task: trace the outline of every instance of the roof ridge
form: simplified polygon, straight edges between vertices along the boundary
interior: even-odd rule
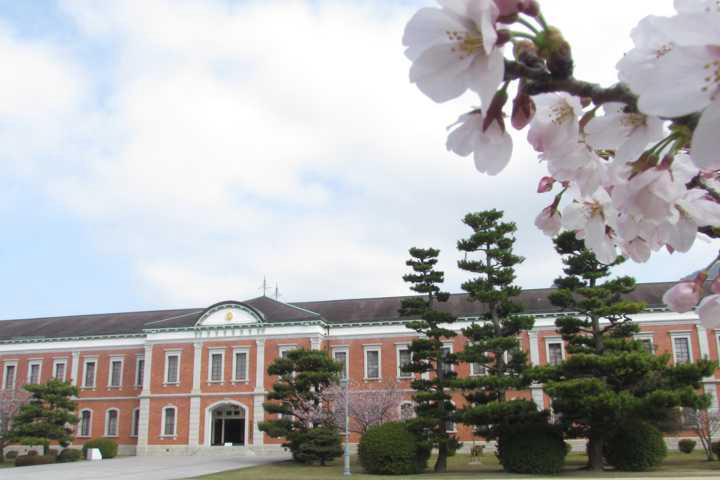
[[[55,316],[43,316],[20,318],[14,318],[0,319],[0,322],[11,321],[45,320],[56,320],[70,318],[100,316],[123,315],[128,315],[148,313],[156,313],[178,311],[203,311],[204,308],[194,308],[181,308],[169,309],[147,310],[129,311],[119,312],[95,313],[74,314]]]

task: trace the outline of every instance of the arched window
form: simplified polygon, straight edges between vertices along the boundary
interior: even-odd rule
[[[91,437],[91,429],[92,411],[88,409],[80,411],[80,419],[79,436],[84,437]]]
[[[139,428],[139,423],[140,411],[137,407],[133,411],[132,418],[131,431],[130,436],[138,436]]]
[[[414,418],[415,416],[414,406],[412,402],[407,401],[400,404],[400,420],[406,420]]]
[[[162,430],[162,436],[176,436],[176,407],[172,406],[168,406],[163,409]]]
[[[109,437],[118,436],[118,427],[119,411],[115,408],[111,408],[106,411],[105,428],[105,436]]]

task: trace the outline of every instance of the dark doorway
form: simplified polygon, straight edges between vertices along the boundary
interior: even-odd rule
[[[244,412],[240,407],[232,405],[224,405],[216,408],[212,411],[212,420],[211,445],[216,446],[222,446],[227,444],[231,444],[237,446],[243,446],[245,443],[245,423]]]
[[[245,432],[244,431],[244,419],[226,419],[224,427],[225,431],[224,440],[225,443],[231,443],[234,445],[243,445],[244,443]]]

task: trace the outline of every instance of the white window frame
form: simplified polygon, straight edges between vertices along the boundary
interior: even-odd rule
[[[469,370],[470,370],[469,375],[474,377],[485,376],[487,375],[487,367],[477,362],[470,362],[469,365],[470,365]],[[475,371],[475,367],[476,363],[480,368],[486,370],[483,372],[477,372]]]
[[[217,384],[221,385],[224,383],[225,375],[224,367],[225,365],[225,348],[210,348],[208,351],[208,363],[207,382],[213,384]],[[221,355],[220,372],[220,376],[219,380],[212,380],[212,359],[214,355]]]
[[[344,372],[345,376],[340,378],[349,379],[349,347],[345,346],[340,347],[333,347],[331,351],[333,361],[337,362],[335,355],[337,353],[345,353]]]
[[[53,378],[62,381],[66,381],[67,375],[67,358],[57,358],[53,360],[52,370],[51,374]],[[56,376],[57,372],[57,365],[64,365],[63,372],[63,377],[59,378]]]
[[[452,423],[452,429],[447,429],[446,432],[449,433],[453,433],[457,434],[458,432],[457,427],[457,423],[451,420],[446,421],[449,423]],[[457,407],[456,406],[455,402],[451,400],[450,402],[453,406]]]
[[[369,381],[376,381],[382,379],[382,345],[363,345],[364,365],[364,380]],[[378,377],[368,377],[368,352],[378,352]]]
[[[105,413],[104,434],[105,437],[119,437],[120,429],[120,410],[115,407],[111,407],[106,409]],[[110,434],[109,430],[110,412],[116,412],[116,422],[115,426],[116,430],[115,434]]]
[[[2,385],[0,385],[3,389],[13,390],[17,387],[18,379],[18,360],[12,360],[8,361],[3,361],[3,370]],[[14,367],[13,376],[13,384],[9,389],[7,386],[7,373],[9,367]]]
[[[82,384],[82,388],[89,389],[96,389],[97,387],[98,357],[83,357]],[[87,365],[90,363],[94,363],[93,378],[93,386],[86,385],[87,375]]]
[[[249,379],[250,349],[247,347],[234,347],[232,353],[232,379],[233,383],[248,383]],[[244,379],[236,378],[237,368],[237,354],[244,353],[246,357],[245,366]]]
[[[164,386],[171,385],[180,385],[181,377],[181,367],[182,351],[178,349],[174,349],[170,350],[165,350],[165,356],[164,369],[163,384]],[[177,376],[176,381],[172,382],[168,382],[169,366],[169,357],[177,356]]]
[[[441,348],[445,349],[445,348],[449,349],[449,354],[453,354],[454,352],[453,344],[451,343],[443,343],[443,347]],[[450,364],[449,366],[450,368],[450,372],[455,372],[455,366],[454,364]]]
[[[178,410],[177,406],[173,405],[166,405],[162,408],[162,412],[161,421],[162,419],[161,428],[161,438],[171,438],[173,439],[177,437],[177,430]],[[169,409],[174,410],[174,415],[173,434],[167,434],[165,430],[166,424],[166,416]]]
[[[79,420],[77,429],[77,433],[76,437],[83,438],[92,438],[93,409],[88,408],[84,408],[79,411]],[[83,413],[85,412],[89,412],[88,429],[88,434],[83,436],[82,432],[82,427]]]
[[[132,411],[131,418],[130,432],[129,437],[138,437],[139,427],[139,423],[140,409],[135,407]],[[137,425],[135,421],[137,417]]]
[[[673,364],[678,366],[677,358],[677,354],[675,344],[675,338],[683,338],[687,339],[689,359],[688,362],[691,363],[694,361],[694,354],[692,344],[692,332],[669,332],[671,338],[671,344],[673,359]]]
[[[142,374],[144,381],[144,355],[139,353],[136,357],[135,366],[134,387],[142,387],[143,382],[139,381]],[[140,368],[140,363],[143,362],[142,368]]]
[[[655,348],[654,333],[648,332],[640,332],[638,333],[633,335],[634,340],[641,342],[646,340],[650,342],[651,348],[651,353],[655,353]]]
[[[562,337],[556,336],[550,337],[544,337],[545,345],[546,361],[546,365],[552,365],[550,362],[550,344],[561,344],[561,360],[565,361],[566,357],[565,345]]]
[[[37,383],[42,383],[42,359],[33,359],[28,361],[27,372],[27,383],[30,384],[32,383],[31,380],[32,367],[37,365],[38,369]]]
[[[401,369],[400,356],[400,352],[407,350],[410,354],[410,361],[412,364],[412,353],[409,348],[410,345],[407,343],[400,343],[396,345],[396,375],[398,379],[405,380],[414,378],[414,372],[403,372]]]
[[[113,356],[109,358],[108,367],[108,372],[107,389],[118,389],[122,388],[123,384],[124,364],[124,356]],[[118,385],[112,385],[112,367],[113,363],[120,361],[120,368],[119,381]]]
[[[291,345],[278,345],[278,358],[282,358],[283,353],[286,352],[298,349],[298,347],[295,343]]]

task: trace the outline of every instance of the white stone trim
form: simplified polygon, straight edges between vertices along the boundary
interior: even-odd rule
[[[138,388],[142,388],[144,381],[144,368],[145,354],[136,354],[135,365],[135,370],[134,374],[133,385]],[[142,373],[142,381],[141,381],[141,371]],[[141,366],[141,361],[142,363],[142,369]]]
[[[108,363],[108,374],[107,389],[118,389],[122,388],[123,384],[124,370],[124,356],[110,356]],[[112,385],[113,362],[120,362],[119,381],[118,385]]]
[[[177,430],[178,416],[178,407],[172,404],[168,404],[162,407],[160,438],[170,438],[175,439],[178,434]],[[174,410],[173,427],[173,433],[171,434],[167,433],[165,428],[166,426],[166,421],[167,411],[171,409]]]
[[[33,359],[28,361],[27,366],[27,384],[36,383],[42,383],[42,369],[43,361],[39,359]],[[32,369],[33,365],[38,367],[37,372],[37,382],[31,382],[32,373]]]
[[[349,378],[349,346],[335,346],[331,348],[331,355],[334,362],[340,363],[336,359],[336,353],[344,353],[345,359],[341,376],[342,379],[346,379]]]
[[[250,349],[244,346],[242,347],[233,347],[232,354],[232,382],[239,383],[249,383],[250,379],[249,377],[250,353]],[[244,378],[237,378],[237,358],[238,354],[245,354],[245,361]]]
[[[265,369],[265,339],[256,339],[256,366],[255,387],[255,391],[258,392],[264,391]]]
[[[137,407],[132,410],[131,417],[130,432],[129,437],[138,437],[140,428],[140,409],[141,408]],[[137,417],[137,429],[135,420]]]
[[[546,364],[550,366],[550,344],[561,344],[561,360],[565,360],[566,358],[565,343],[561,336],[548,336],[544,337],[546,357]]]
[[[79,417],[78,430],[77,428],[78,433],[75,437],[82,438],[92,438],[93,409],[88,408],[84,408],[79,411]],[[88,434],[83,436],[82,432],[82,428],[83,412],[89,412],[88,429]]]
[[[244,433],[244,446],[249,446],[248,442],[249,436],[248,421],[249,415],[248,408],[243,404],[234,400],[224,399],[211,404],[205,408],[205,428],[204,443],[206,447],[210,447],[212,442],[212,410],[219,406],[229,404],[240,407],[244,411],[243,418],[245,422]]]
[[[62,381],[66,381],[68,375],[67,362],[67,358],[57,358],[53,359],[52,370],[51,374],[53,378]],[[57,369],[58,365],[63,365],[63,373],[62,378],[58,378],[57,373]]]
[[[163,385],[180,385],[181,379],[181,370],[182,350],[178,349],[166,349],[164,353],[165,359],[164,366]],[[168,377],[169,371],[169,357],[177,357],[177,377],[174,381],[170,382]]]
[[[677,331],[675,332],[669,332],[673,359],[673,363],[677,365],[678,363],[677,359],[677,355],[675,343],[675,339],[683,338],[687,340],[689,358],[689,362],[694,362],[694,355],[692,345],[692,332],[686,331]]]
[[[110,407],[105,410],[104,429],[104,437],[119,437],[120,429],[120,410],[115,407]],[[116,431],[113,435],[109,431],[110,415],[111,411],[116,413]]]
[[[218,384],[223,385],[225,378],[225,347],[214,347],[208,349],[208,356],[207,383],[214,384]],[[220,355],[220,379],[212,379],[212,368],[213,366],[212,361],[214,355]]]
[[[96,389],[97,387],[98,358],[99,357],[83,357],[83,362],[82,379],[81,388],[86,389]],[[87,367],[90,363],[94,364],[93,373],[93,381],[92,385],[87,385]]]
[[[414,378],[414,374],[411,372],[405,373],[401,369],[400,351],[408,351],[410,354],[410,362],[412,362],[412,354],[409,348],[409,343],[396,343],[396,375],[398,379],[405,380]]]
[[[15,389],[18,383],[18,360],[3,360],[3,370],[2,383],[0,386],[2,389],[13,390]],[[11,386],[8,386],[8,371],[9,367],[13,367],[13,381]]]
[[[382,379],[382,349],[381,345],[364,345],[363,348],[364,370],[364,380],[369,380],[373,381]],[[378,368],[378,377],[370,377],[368,374],[368,352],[378,352]]]

